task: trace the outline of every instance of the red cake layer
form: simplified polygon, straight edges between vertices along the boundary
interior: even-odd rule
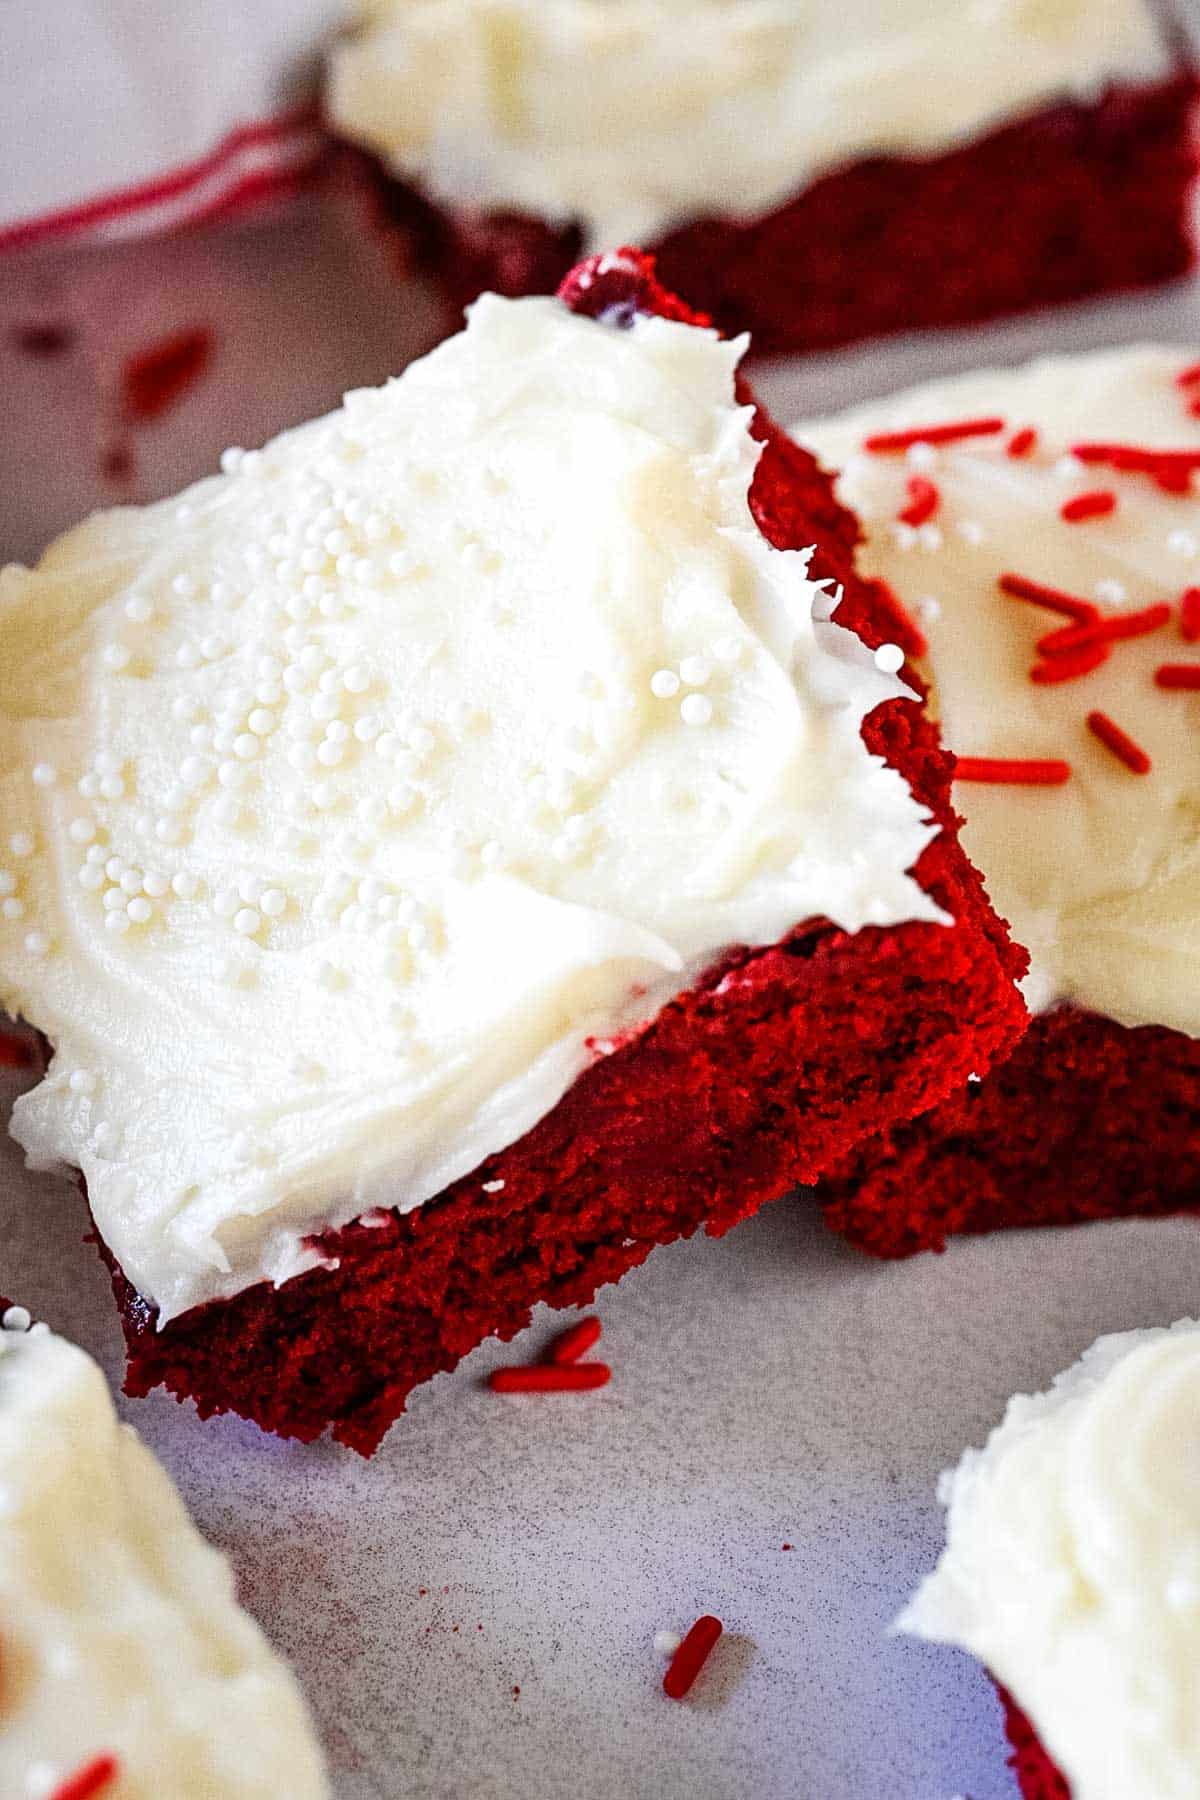
[[[899,699],[875,710],[864,726],[865,740],[902,772],[945,827],[918,863],[917,877],[958,922],[951,928],[921,923],[849,934],[818,920],[768,949],[733,951],[622,1046],[598,1059],[529,1134],[414,1211],[329,1234],[323,1245],[338,1267],[311,1271],[276,1289],[265,1283],[183,1315],[158,1332],[153,1307],[112,1269],[129,1349],[127,1392],[142,1395],[157,1384],[194,1399],[203,1415],[230,1409],[282,1434],[311,1440],[329,1426],[341,1441],[370,1454],[417,1384],[452,1365],[490,1334],[508,1338],[527,1325],[533,1303],[577,1304],[642,1261],[653,1247],[704,1227],[719,1234],[797,1181],[812,1182],[854,1143],[883,1123],[926,1109],[974,1069],[1005,1053],[1024,1026],[1024,1012],[1012,982],[1023,966],[955,840],[947,757],[917,703]],[[763,533],[779,547],[819,546],[813,573],[845,582],[842,615],[873,645],[895,632],[874,588],[855,579],[851,561],[857,528],[814,461],[758,416],[765,448],[752,491],[752,507]],[[567,303],[619,327],[638,309],[694,319],[653,281],[651,261],[629,255],[575,271],[562,290]]]
[[[944,154],[928,157],[875,156],[829,173],[772,214],[745,221],[717,217],[684,224],[656,246],[662,279],[729,331],[752,330],[757,351],[814,351],[893,331],[953,325],[1170,280],[1187,272],[1193,261],[1187,202],[1196,164],[1192,138],[1193,77],[1181,67],[1179,75],[1157,84],[1114,85],[1094,103],[1064,101],[1007,124]],[[510,295],[551,292],[579,253],[582,233],[518,214],[454,212],[375,170],[375,215],[393,233],[403,261],[435,275],[457,323],[461,307],[486,289]]]
[[[1104,1218],[1162,1214],[1200,1207],[1200,1041],[1162,1027],[1126,1028],[1090,1013],[1064,1007],[1036,1017],[1011,1056],[982,1080],[958,1090],[924,1116],[895,1126],[855,1152],[822,1190],[829,1224],[863,1248],[881,1257],[896,1257],[927,1249],[941,1250],[950,1235],[1014,1227],[1068,1224]]]
[[[1068,1783],[1052,1762],[1042,1746],[1031,1723],[1007,1691],[997,1683],[997,1688],[1004,1711],[1005,1730],[1012,1749],[1008,1761],[1016,1777],[1023,1800],[1071,1800],[1071,1791]]]

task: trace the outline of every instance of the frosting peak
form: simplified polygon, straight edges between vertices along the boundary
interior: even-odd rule
[[[816,620],[806,554],[774,550],[755,528],[747,497],[758,451],[733,391],[741,343],[651,317],[619,332],[552,301],[484,298],[464,331],[381,390],[349,394],[343,410],[245,454],[174,502],[98,515],[0,583],[0,997],[46,1032],[56,1051],[45,1081],[18,1104],[13,1128],[36,1163],[82,1166],[101,1234],[161,1317],[314,1263],[308,1237],[381,1205],[414,1207],[537,1123],[589,1062],[588,1039],[607,1039],[646,1020],[729,945],[770,943],[816,915],[850,928],[941,915],[908,873],[933,830],[901,777],[864,749],[863,715],[902,688],[847,631]]]

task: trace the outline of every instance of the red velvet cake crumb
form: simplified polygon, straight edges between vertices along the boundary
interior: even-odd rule
[[[888,1129],[875,1144],[851,1155],[823,1190],[828,1223],[875,1256],[894,1257],[943,1247],[951,1235],[1130,1216],[1150,1216],[1195,1209],[1200,1199],[1200,1142],[1195,1098],[1200,1091],[1200,1041],[1158,1025],[1129,1029],[1094,1014],[1065,1007],[1035,1017],[1010,1059],[979,1082],[971,1082],[923,1117]]]
[[[663,280],[727,330],[752,330],[757,351],[795,352],[829,348],[883,333],[953,325],[1175,279],[1193,265],[1188,197],[1196,166],[1190,130],[1195,81],[1182,63],[1177,76],[1155,84],[1110,86],[1095,102],[1063,101],[1001,126],[947,153],[925,157],[874,156],[828,173],[772,214],[748,220],[709,218],[683,224],[656,246]],[[451,317],[485,289],[512,295],[551,292],[581,252],[581,231],[510,212],[474,214],[446,209],[368,164],[376,219],[394,235],[402,265],[431,271],[444,291]]]
[[[330,1262],[274,1288],[265,1283],[181,1315],[159,1332],[154,1308],[112,1267],[128,1348],[127,1392],[143,1395],[159,1384],[195,1402],[202,1416],[231,1409],[282,1435],[313,1440],[329,1427],[339,1440],[368,1455],[404,1408],[409,1391],[493,1335],[508,1340],[528,1324],[533,1304],[582,1305],[662,1244],[703,1228],[718,1235],[797,1182],[813,1183],[871,1131],[925,1109],[1011,1048],[1026,1020],[1014,982],[1024,967],[956,841],[949,758],[918,702],[899,698],[875,709],[862,728],[868,746],[901,772],[943,829],[922,854],[914,876],[955,921],[846,932],[815,919],[765,949],[734,948],[633,1037],[597,1059],[551,1111],[521,1139],[418,1208],[351,1224],[321,1240]],[[768,541],[783,549],[816,545],[811,573],[843,585],[839,617],[873,647],[894,638],[894,616],[879,588],[854,575],[855,518],[836,501],[831,479],[760,412],[754,429],[765,445],[751,492],[751,510]],[[619,326],[637,310],[699,322],[656,282],[652,260],[629,252],[586,263],[563,284],[564,303]]]
[[[1052,1762],[1042,1746],[1031,1723],[1006,1690],[997,1683],[997,1688],[1004,1711],[1004,1723],[1011,1750],[1008,1760],[1017,1780],[1023,1800],[1071,1800],[1071,1791],[1068,1783]]]

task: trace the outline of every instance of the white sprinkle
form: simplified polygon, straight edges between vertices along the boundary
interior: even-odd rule
[[[147,923],[153,916],[153,908],[149,900],[140,896],[130,900],[126,910],[129,918],[135,924]]]
[[[217,779],[221,786],[230,789],[237,789],[245,785],[249,772],[240,764],[231,760],[224,760],[217,767]]]
[[[251,732],[246,732],[238,735],[235,739],[232,747],[236,756],[243,760],[250,760],[258,756],[260,749],[259,739]]]
[[[240,876],[236,884],[238,893],[243,901],[248,905],[256,905],[263,891],[264,883],[259,877],[251,874]]]
[[[171,583],[172,592],[181,597],[187,597],[193,595],[196,591],[196,583],[193,577],[187,572],[181,572],[174,577]]]
[[[403,783],[390,790],[387,796],[387,804],[390,811],[398,815],[402,815],[412,809],[417,797],[417,791],[411,784]]]
[[[378,736],[383,725],[377,714],[365,714],[356,721],[353,729],[355,738],[362,743],[369,743]]]
[[[919,619],[924,623],[934,623],[940,618],[942,610],[940,601],[935,596],[925,596],[918,599],[914,605],[914,611]]]
[[[118,775],[106,775],[99,781],[99,796],[109,800],[121,799],[125,793],[125,786],[123,780]]]
[[[50,947],[50,940],[46,934],[37,930],[28,933],[24,939],[24,948],[29,955],[38,958],[45,956],[48,952]]]
[[[120,877],[119,884],[122,890],[128,897],[141,892],[143,883],[140,871],[132,867],[127,867]]]
[[[150,870],[145,873],[143,879],[143,888],[146,894],[154,898],[160,898],[167,893],[169,885],[167,879],[161,872]]]
[[[886,643],[879,646],[874,653],[874,663],[881,672],[888,674],[896,674],[903,667],[905,655],[901,647],[893,643]]]
[[[102,904],[106,910],[120,910],[124,908],[125,902],[125,896],[118,887],[113,887],[106,890],[104,894]]]
[[[672,1657],[679,1648],[682,1640],[678,1634],[667,1630],[662,1630],[655,1634],[653,1645],[656,1654],[665,1658]]]
[[[1097,600],[1103,604],[1118,606],[1125,604],[1128,598],[1127,588],[1121,582],[1114,579],[1101,579],[1095,585],[1094,592]]]
[[[705,696],[693,693],[684,698],[680,707],[680,715],[683,722],[690,726],[705,726],[711,721],[713,714],[712,701]]]
[[[491,1194],[500,1192],[505,1189],[506,1183],[505,1179],[496,1179],[481,1183],[481,1190],[486,1193]]]
[[[1068,480],[1077,478],[1087,473],[1086,465],[1078,458],[1070,454],[1060,457],[1053,465],[1053,472],[1059,479]]]
[[[6,1330],[23,1333],[28,1331],[32,1322],[31,1314],[24,1306],[12,1305],[7,1308],[0,1319],[0,1325]]]
[[[974,519],[965,518],[957,522],[956,530],[963,541],[973,546],[977,546],[984,541],[985,534],[982,525]]]
[[[69,1078],[68,1085],[72,1092],[86,1096],[93,1094],[97,1087],[97,1078],[91,1070],[79,1069],[72,1072]]]
[[[231,446],[222,452],[218,463],[222,472],[228,474],[236,473],[242,466],[245,454],[244,450],[237,446]]]
[[[684,657],[680,664],[680,676],[685,684],[692,687],[700,687],[706,684],[712,674],[711,665],[706,657],[696,655]]]
[[[240,898],[235,887],[226,887],[217,890],[212,899],[212,909],[218,918],[228,919],[232,918],[238,909]]]
[[[275,729],[276,721],[274,713],[262,707],[257,707],[251,712],[247,721],[250,732],[260,736],[268,735]]]
[[[278,918],[285,912],[288,902],[287,894],[281,889],[277,888],[269,888],[262,894],[260,904],[262,913],[269,918]]]
[[[939,526],[932,524],[925,524],[918,528],[917,537],[921,549],[929,553],[935,553],[941,550],[943,546],[943,535]]]
[[[343,761],[345,753],[343,746],[340,742],[326,738],[318,747],[316,754],[318,762],[324,767],[335,767]]]
[[[127,666],[131,659],[131,651],[124,645],[116,641],[105,646],[101,655],[101,659],[105,667],[111,670],[119,672]]]
[[[10,870],[0,869],[0,896],[11,894],[16,890],[16,879]]]
[[[923,440],[909,445],[905,452],[905,460],[909,467],[920,472],[927,472],[936,467],[939,459],[935,446]]]
[[[26,832],[16,832],[9,838],[9,848],[13,856],[19,859],[26,859],[34,853],[35,841],[32,835]]]
[[[153,605],[149,598],[143,595],[133,595],[126,601],[124,609],[126,617],[133,623],[147,623],[153,615]]]
[[[337,790],[331,782],[319,782],[313,786],[310,797],[314,806],[321,811],[326,811],[331,809],[335,806],[337,798]]]
[[[82,798],[93,799],[99,796],[99,779],[94,772],[88,772],[77,782],[77,790]]]
[[[97,891],[104,885],[105,878],[102,869],[96,864],[86,863],[80,867],[78,874],[78,881],[86,890]]]
[[[254,907],[245,907],[237,911],[233,920],[234,928],[241,936],[252,936],[261,928],[262,920],[260,913]]]
[[[896,521],[892,527],[893,542],[898,550],[905,551],[912,549],[918,540],[918,534],[916,528],[903,521]]]
[[[6,920],[17,921],[24,917],[25,911],[24,903],[18,898],[9,897],[0,902],[0,913]]]
[[[1192,558],[1196,556],[1198,547],[1196,538],[1192,533],[1182,530],[1174,530],[1167,536],[1166,547],[1171,554],[1186,558]]]
[[[95,836],[95,826],[93,821],[87,817],[81,816],[72,820],[68,827],[68,835],[73,843],[82,845],[90,843]]]
[[[89,848],[86,854],[86,862],[91,863],[105,864],[108,854],[107,847],[99,843],[93,843]]]
[[[207,660],[211,661],[218,660],[225,653],[226,647],[225,641],[217,634],[211,634],[202,639],[199,647],[201,655]]]
[[[31,777],[34,784],[43,787],[51,787],[57,782],[58,776],[56,768],[48,762],[40,762],[35,764],[31,772]]]
[[[650,682],[651,693],[658,699],[672,699],[678,692],[681,684],[679,676],[672,670],[664,668],[653,673]]]
[[[110,910],[105,917],[105,924],[107,929],[115,933],[123,935],[131,929],[131,923],[126,910]]]
[[[713,646],[713,653],[718,661],[728,664],[733,664],[739,661],[742,654],[743,642],[738,636],[728,635],[717,640]]]
[[[199,891],[199,879],[192,871],[180,871],[171,878],[171,889],[177,897],[184,900],[192,900]]]

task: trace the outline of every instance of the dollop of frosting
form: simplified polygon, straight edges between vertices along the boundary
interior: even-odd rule
[[[1178,379],[1189,360],[1180,350],[1145,346],[1063,358],[931,384],[828,420],[798,425],[794,434],[842,472],[838,492],[864,522],[863,569],[889,582],[929,641],[928,665],[945,741],[959,756],[1066,760],[1072,776],[1061,786],[1039,788],[959,782],[954,803],[967,817],[960,841],[984,877],[993,903],[1032,955],[1024,994],[1035,1011],[1066,1000],[1130,1026],[1153,1024],[1200,1036],[1200,717],[1196,695],[1156,686],[1158,666],[1200,661],[1200,647],[1184,638],[1183,593],[1200,579],[1200,506],[1190,484],[1168,492],[1146,472],[1075,459],[1073,445],[1113,443],[1200,452],[1200,424]],[[1166,602],[1172,613],[1159,630],[1113,643],[1108,660],[1076,679],[1048,684],[1032,680],[1039,638],[1071,621],[1001,592],[997,578],[1009,571],[1084,600],[1108,623]],[[990,416],[1004,419],[1005,430],[937,448],[921,443],[903,455],[862,453],[871,434]],[[1150,773],[1135,775],[1086,725],[1093,711],[1103,712],[1150,756]],[[914,477],[934,483],[940,503],[928,522],[915,528],[901,521]],[[1074,497],[1111,493],[1114,510],[1071,523],[1061,511]],[[1033,428],[1037,440],[1019,456],[1008,453],[1012,438]]]
[[[678,221],[713,214],[749,217],[774,209],[829,168],[877,153],[932,153],[1059,96],[1092,97],[1112,78],[1142,79],[1165,71],[1167,56],[1146,0],[923,0],[667,0],[362,0],[359,31],[333,53],[327,101],[338,127],[444,202],[470,208],[516,209],[557,222],[581,222],[591,249],[651,240]]]
[[[119,1423],[104,1376],[88,1355],[12,1308],[0,1336],[0,1790],[12,1800],[40,1800],[108,1757],[117,1770],[103,1791],[123,1800],[202,1800],[219,1794],[223,1800],[325,1800],[330,1792],[307,1711],[293,1677],[236,1601],[231,1567],[198,1534],[169,1478],[132,1429]]]
[[[1103,1336],[1042,1395],[1014,1397],[983,1450],[972,1450],[943,1478],[939,1497],[948,1510],[946,1551],[897,1623],[897,1630],[967,1649],[1014,1695],[1069,1784],[1073,1800],[1191,1800],[1200,1788],[1200,1404],[1200,1323],[1185,1319],[1170,1327]]]
[[[763,945],[820,915],[848,928],[943,916],[908,873],[934,830],[901,776],[865,750],[859,727],[875,704],[906,691],[851,634],[824,621],[831,597],[807,577],[807,553],[772,549],[747,505],[758,449],[733,389],[743,343],[651,317],[622,330],[574,315],[557,301],[487,298],[462,333],[380,390],[350,394],[342,411],[243,455],[174,502],[98,515],[0,584],[0,996],[55,1045],[47,1079],[17,1103],[13,1128],[35,1164],[82,1167],[99,1231],[160,1317],[312,1265],[311,1235],[381,1206],[416,1206],[536,1124],[608,1041],[649,1018],[731,944]]]

